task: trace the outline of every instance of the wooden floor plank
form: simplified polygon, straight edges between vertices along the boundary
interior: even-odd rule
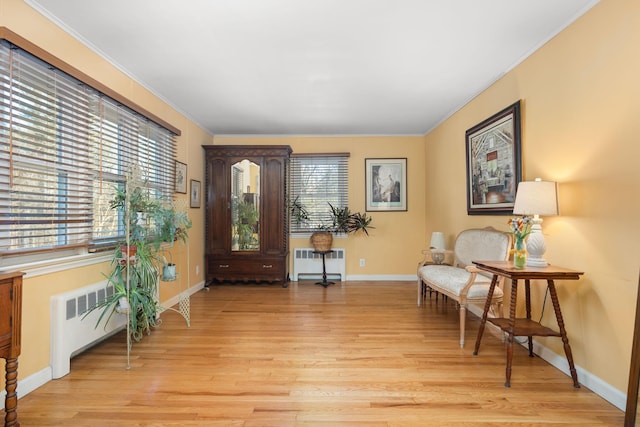
[[[491,425],[546,426],[620,426],[624,413],[584,387],[575,390],[569,377],[538,357],[530,358],[522,346],[515,346],[511,389],[504,387],[505,345],[498,337],[486,333],[478,356],[471,355],[479,320],[468,314],[466,348],[460,349],[458,342],[458,312],[452,302],[427,300],[423,307],[416,307],[414,282],[347,282],[324,288],[307,282],[293,283],[287,288],[262,285],[217,285],[191,296],[191,328],[187,328],[183,319],[173,312],[163,312],[161,326],[132,347],[131,369],[126,369],[125,338],[123,332],[73,358],[69,375],[46,384],[18,401],[18,416],[23,426],[311,426],[487,426]]]

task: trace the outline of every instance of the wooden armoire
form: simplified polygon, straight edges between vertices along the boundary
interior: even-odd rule
[[[284,145],[273,146],[247,145],[207,145],[203,147],[205,154],[205,278],[208,285],[214,282],[258,282],[281,283],[286,287],[289,281],[288,264],[288,219],[287,196],[287,171],[291,148]]]

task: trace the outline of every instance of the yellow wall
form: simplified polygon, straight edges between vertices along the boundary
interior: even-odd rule
[[[0,26],[4,26],[124,96],[182,131],[182,135],[177,140],[177,159],[188,164],[188,179],[203,180],[201,145],[211,142],[212,137],[194,123],[170,107],[35,11],[20,0],[0,0]],[[49,364],[50,338],[50,296],[105,280],[101,272],[108,270],[108,262],[51,274],[25,279],[23,285],[23,303],[22,352],[19,361],[19,381],[46,369]],[[201,237],[204,233],[203,220],[203,209],[190,209],[189,215],[194,223],[189,235],[197,237],[189,240],[190,267],[186,267],[187,249],[182,243],[175,244],[173,259],[178,265],[179,281],[161,286],[161,302],[173,297],[187,285],[187,276],[191,287],[204,281],[202,260],[204,248]],[[177,197],[186,199],[188,195],[181,194]],[[1,378],[0,386],[5,386]],[[200,271],[196,274],[196,265]]]
[[[424,140],[423,136],[409,137],[221,137],[215,136],[214,145],[241,145],[245,144],[266,145],[290,145],[294,153],[326,153],[349,152],[349,208],[353,211],[365,212],[365,158],[407,158],[408,211],[404,212],[368,212],[373,219],[371,226],[375,226],[368,237],[362,233],[351,235],[347,238],[337,238],[333,246],[346,248],[346,273],[348,277],[384,275],[396,276],[403,275],[414,275],[420,252],[424,247],[425,222],[423,213],[425,192],[425,171],[421,160],[424,156]],[[291,239],[290,251],[298,247],[311,247],[307,239]],[[365,266],[360,268],[359,263],[360,258],[365,258]]]
[[[506,230],[506,217],[470,216],[466,215],[465,130],[519,99],[522,103],[523,178],[528,181],[538,177],[559,182],[560,216],[544,218],[543,228],[547,244],[546,258],[550,263],[586,272],[582,280],[558,282],[559,296],[576,364],[626,393],[633,330],[640,255],[638,216],[640,209],[640,142],[640,58],[637,53],[640,42],[640,2],[619,0],[602,2],[450,118],[426,137],[427,149],[425,158],[428,183],[447,183],[447,185],[427,185],[425,216],[428,230],[445,230],[452,241],[456,232],[463,228],[490,225]],[[538,340],[559,355],[564,355],[560,339],[555,338]],[[535,312],[540,312],[544,286],[537,286],[533,298]],[[550,303],[546,307],[543,323],[556,327]]]

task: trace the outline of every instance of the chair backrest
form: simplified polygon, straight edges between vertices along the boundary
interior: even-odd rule
[[[470,229],[460,232],[455,241],[454,248],[455,261],[456,265],[465,266],[472,265],[472,261],[505,261],[509,259],[509,253],[511,246],[511,237],[508,233],[499,231],[491,227],[481,229]]]

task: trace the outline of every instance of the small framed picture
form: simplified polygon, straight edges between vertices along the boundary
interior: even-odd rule
[[[367,158],[365,162],[366,211],[407,211],[407,158]]]
[[[175,161],[175,192],[180,193],[186,194],[187,190],[187,165],[178,161]]]
[[[201,208],[201,181],[192,179],[190,182],[190,208]]]

